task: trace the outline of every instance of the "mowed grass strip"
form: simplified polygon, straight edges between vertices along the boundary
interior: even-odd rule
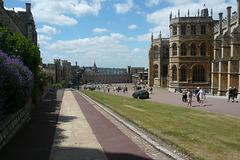
[[[170,143],[175,145],[181,150],[197,159],[230,160],[240,160],[240,118],[231,117],[192,109],[165,104],[143,100],[142,100],[104,93],[93,91],[81,91],[96,101],[105,106],[108,107],[142,128],[160,138],[165,140]],[[144,112],[136,110],[136,108],[144,111]],[[131,106],[133,107],[126,107],[126,105]]]

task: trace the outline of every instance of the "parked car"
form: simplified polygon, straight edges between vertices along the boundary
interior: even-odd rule
[[[138,90],[136,91],[132,94],[133,99],[134,98],[142,99],[149,98],[149,92],[146,90]]]
[[[90,90],[95,90],[97,88],[95,86],[91,86],[87,88]]]

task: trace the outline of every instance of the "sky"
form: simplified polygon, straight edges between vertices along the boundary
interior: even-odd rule
[[[31,9],[35,22],[38,35],[38,43],[40,47],[42,63],[53,63],[55,59],[67,60],[74,65],[76,61],[79,66],[92,66],[96,62],[97,67],[120,68],[126,68],[127,66],[148,68],[148,54],[151,43],[151,34],[153,33],[154,38],[158,38],[160,30],[163,38],[169,37],[169,15],[172,11],[173,18],[180,9],[180,16],[186,16],[189,8],[190,16],[197,16],[198,9],[202,9],[205,2],[210,14],[213,9],[213,18],[218,21],[218,13],[222,12],[224,17],[226,17],[226,8],[232,5],[232,12],[237,10],[237,0],[3,0],[6,10],[25,11],[25,3],[31,3]]]

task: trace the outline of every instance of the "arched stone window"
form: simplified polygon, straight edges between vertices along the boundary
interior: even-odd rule
[[[192,44],[191,47],[191,56],[196,56],[196,48],[194,44]]]
[[[158,65],[154,65],[154,73],[155,77],[153,78],[157,78],[158,76]]]
[[[174,65],[172,68],[172,81],[177,81],[177,67]]]
[[[206,46],[207,45],[203,44],[201,46],[201,56],[205,56],[206,54]]]
[[[205,82],[205,70],[203,66],[197,65],[199,66],[194,67],[193,72],[193,82]]]
[[[186,56],[186,47],[183,43],[181,46],[181,56]]]
[[[173,56],[177,56],[177,46],[175,42],[172,46],[172,49],[173,53],[172,51],[173,55]]]
[[[186,69],[183,65],[183,67],[181,67],[181,81],[186,81]]]

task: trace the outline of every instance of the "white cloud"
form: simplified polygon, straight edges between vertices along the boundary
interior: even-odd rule
[[[130,25],[127,27],[130,29],[137,29],[137,26],[134,24]]]
[[[127,12],[131,10],[131,9],[134,5],[133,0],[126,0],[126,3],[120,4],[121,3],[117,4],[114,5],[116,10],[116,13],[121,14],[127,13]]]
[[[90,4],[88,1],[82,0],[79,2],[76,0],[67,0],[69,1],[63,0],[50,0],[52,1],[46,0],[40,0],[42,1],[36,0],[32,0],[33,7],[32,9],[32,13],[33,11],[35,21],[40,22],[46,22],[52,24],[63,26],[70,26],[74,25],[78,23],[76,19],[74,17],[70,17],[70,15],[74,15],[78,17],[89,15],[96,15],[96,17],[101,9],[101,2],[104,0],[92,0]]]
[[[45,41],[53,39],[52,38],[48,36],[42,35],[38,35],[38,41]]]
[[[137,36],[137,40],[140,42],[147,42],[151,41],[151,33],[149,33],[147,34],[139,35]]]
[[[47,26],[48,25],[43,25],[43,28],[41,28],[37,29],[37,32],[40,33],[45,33],[49,35],[54,35],[60,33],[60,31],[57,31],[55,27]]]
[[[116,33],[113,33],[109,36],[105,36],[90,38],[81,39],[77,39],[73,40],[65,41],[60,40],[52,44],[50,44],[45,48],[56,52],[61,52],[68,53],[72,54],[72,53],[92,55],[94,54],[95,55],[113,54],[117,52],[124,52],[128,51],[128,47],[126,46],[121,45],[119,40],[122,40],[126,38],[124,35]]]
[[[144,49],[136,48],[131,52],[136,53],[148,53],[148,49]]]
[[[96,28],[92,30],[94,31],[93,32],[96,34],[104,33],[105,32],[109,32],[109,30],[105,28]]]
[[[10,8],[4,7],[6,11],[7,10],[14,10],[15,12],[22,11],[26,11],[26,9],[24,8],[18,7]]]
[[[122,34],[118,33],[112,33],[107,36],[98,36],[90,38],[79,39],[69,40],[60,40],[54,43],[49,43],[51,42],[44,41],[44,49],[42,46],[41,49],[45,52],[42,54],[43,62],[52,63],[47,61],[51,60],[58,58],[65,59],[73,63],[77,61],[80,66],[89,66],[89,64],[93,64],[94,60],[96,61],[98,67],[102,66],[107,67],[124,67],[124,69],[127,65],[136,66],[147,66],[147,55],[144,49],[138,49],[130,50],[127,46],[122,44],[121,41],[126,41],[132,39]],[[56,54],[59,55],[57,58]]]
[[[158,5],[160,2],[160,0],[147,0],[146,4],[145,2],[146,6],[151,7],[155,5]]]

